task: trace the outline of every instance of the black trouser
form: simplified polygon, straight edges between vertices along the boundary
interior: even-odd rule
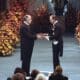
[[[30,66],[32,54],[33,48],[33,46],[29,47],[31,48],[26,49],[25,53],[23,53],[24,55],[22,61],[22,69],[26,72],[29,77],[30,73]]]
[[[59,44],[55,45],[52,43],[52,47],[53,59],[53,70],[55,70],[56,66],[59,65],[60,65],[59,56]]]

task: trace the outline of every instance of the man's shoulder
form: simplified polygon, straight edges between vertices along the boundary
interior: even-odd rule
[[[20,28],[20,31],[25,31],[26,30],[27,32],[28,28],[27,26],[28,25],[22,24]]]
[[[28,26],[24,23],[22,23],[21,26],[23,27]]]
[[[61,80],[68,80],[68,77],[63,75],[59,75],[51,74],[52,75],[48,78],[51,79],[58,79],[59,78]]]
[[[23,23],[21,26],[21,28],[27,28],[28,25],[27,25]]]
[[[64,80],[68,80],[68,77],[63,75],[57,75],[54,77],[58,77]]]

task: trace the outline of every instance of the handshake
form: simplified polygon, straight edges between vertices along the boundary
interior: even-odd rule
[[[40,40],[45,39],[49,40],[49,37],[47,33],[38,33],[37,35],[37,39],[42,39]]]

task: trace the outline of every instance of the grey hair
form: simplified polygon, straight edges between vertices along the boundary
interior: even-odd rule
[[[36,76],[35,80],[47,80],[46,76],[42,73],[40,73]]]

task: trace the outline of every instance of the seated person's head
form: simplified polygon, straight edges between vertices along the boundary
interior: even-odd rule
[[[16,69],[15,67],[14,74],[19,73],[21,73],[26,76],[26,72],[22,69],[19,67],[17,67]]]
[[[58,65],[57,67],[56,65],[55,72],[57,74],[62,74],[62,70],[63,71],[60,65]]]
[[[42,73],[40,73],[36,76],[35,80],[47,80],[46,76]]]
[[[34,80],[36,76],[37,76],[39,72],[37,69],[33,69],[31,73],[31,76]]]
[[[21,73],[17,73],[12,76],[12,80],[25,80],[25,78],[23,74]]]

